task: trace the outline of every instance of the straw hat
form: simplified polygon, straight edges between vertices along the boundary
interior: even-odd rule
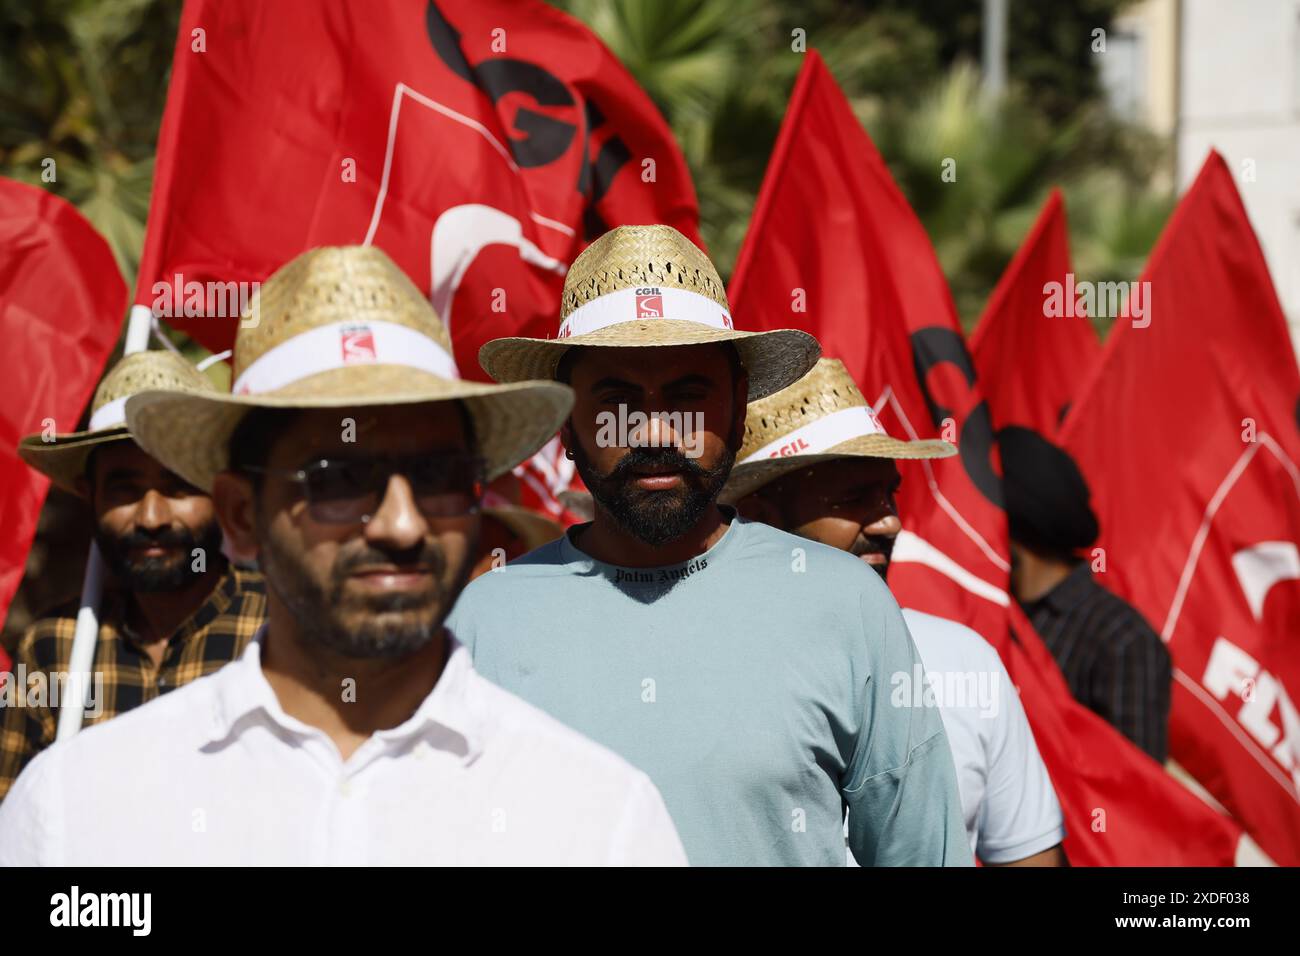
[[[219,393],[210,380],[177,354],[169,351],[142,351],[126,355],[102,380],[94,396],[88,430],[53,436],[53,441],[45,441],[40,433],[24,437],[19,444],[18,453],[25,462],[48,476],[61,488],[79,494],[78,479],[84,476],[89,455],[99,446],[133,438],[126,425],[125,406],[128,396],[147,390],[164,390]]]
[[[757,333],[734,330],[723,285],[712,263],[688,238],[666,225],[623,225],[599,237],[578,256],[567,273],[562,296],[559,328],[556,339],[502,338],[487,342],[478,353],[481,365],[497,382],[538,378],[553,379],[562,354],[574,346],[629,347],[679,346],[720,342],[733,342],[749,375],[749,401],[766,396],[797,380],[811,368],[821,351],[815,338],[799,330],[781,330]]]
[[[479,454],[486,460],[489,481],[527,458],[556,433],[572,406],[572,390],[550,381],[497,385],[461,380],[452,356],[450,336],[425,296],[384,252],[372,246],[320,247],[294,258],[260,285],[242,316],[234,347],[232,394],[201,396],[149,390],[128,400],[127,421],[138,443],[167,466],[200,488],[210,491],[214,476],[228,466],[230,437],[244,416],[254,408],[313,409],[461,401],[473,419]]]
[[[956,454],[956,447],[943,440],[904,441],[888,436],[873,410],[839,360],[821,359],[810,373],[789,388],[748,406],[744,441],[728,481],[719,499],[732,504],[786,473],[826,461],[856,457],[899,459],[939,459]]]

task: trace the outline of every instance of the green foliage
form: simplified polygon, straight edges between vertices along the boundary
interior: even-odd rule
[[[767,0],[561,0],[558,4],[589,24],[621,58],[663,110],[683,148],[699,193],[702,235],[725,277],[736,258],[803,54],[793,49],[796,30],[821,53],[931,235],[964,323],[969,329],[1054,184],[1065,191],[1078,273],[1095,281],[1135,278],[1171,207],[1172,197],[1156,186],[1168,146],[1111,118],[1101,103],[1091,44],[1093,29],[1106,29],[1123,0],[1087,0],[1050,4],[1012,0],[1008,36],[1009,89],[999,103],[985,102],[974,63],[980,45],[980,4],[964,0],[879,0],[873,3],[814,0],[796,4]],[[941,179],[945,158],[956,160],[956,182]]]
[[[74,203],[107,238],[129,283],[137,269],[152,180],[154,152],[180,12],[180,3],[155,0],[0,0],[0,161],[0,174],[46,188]],[[50,167],[46,160],[53,160],[53,182],[42,176]]]
[[[1165,151],[1145,133],[1120,126],[1099,105],[1090,31],[1105,28],[1124,0],[1078,0],[1049,4],[1012,0],[1008,39],[1011,89],[997,105],[984,102],[973,63],[980,45],[980,4],[965,0],[560,0],[557,4],[591,25],[640,81],[670,121],[696,179],[704,238],[725,275],[735,261],[802,56],[794,48],[797,34],[821,52],[931,234],[965,323],[972,323],[1051,186],[1060,183],[1066,195],[1079,274],[1097,280],[1134,278],[1170,208],[1170,198],[1151,186]],[[43,186],[74,202],[109,241],[130,284],[134,282],[146,218],[157,137],[181,6],[173,0],[0,0],[0,174]],[[956,183],[939,178],[945,157],[957,160]],[[55,181],[41,180],[46,159],[55,163]]]

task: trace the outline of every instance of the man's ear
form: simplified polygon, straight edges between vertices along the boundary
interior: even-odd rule
[[[735,506],[739,514],[746,519],[768,524],[774,527],[783,528],[780,509],[760,492],[755,492],[736,502]]]
[[[747,412],[748,384],[748,373],[743,368],[735,378],[733,393],[733,408],[739,409],[738,413],[733,414],[732,432],[729,437],[728,446],[732,452],[738,452],[743,445]]]
[[[572,418],[568,418],[561,427],[559,435],[562,445],[568,454],[568,457],[573,458],[572,451],[575,447],[575,438],[572,427]]]
[[[228,552],[233,559],[243,562],[252,562],[257,559],[259,549],[255,531],[256,499],[252,481],[246,476],[223,470],[214,478],[212,498],[216,515],[224,533]]]

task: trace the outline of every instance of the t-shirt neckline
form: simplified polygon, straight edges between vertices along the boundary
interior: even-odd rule
[[[717,564],[733,546],[742,533],[739,528],[744,523],[732,507],[720,506],[729,520],[723,535],[706,551],[686,561],[668,565],[644,567],[630,567],[599,561],[573,543],[573,534],[591,523],[572,526],[559,539],[561,561],[577,573],[597,573],[619,587],[663,587],[679,583]]]

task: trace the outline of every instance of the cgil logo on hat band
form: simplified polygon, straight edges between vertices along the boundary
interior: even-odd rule
[[[358,364],[379,364],[403,366],[426,372],[447,380],[459,380],[460,376],[452,355],[431,337],[407,326],[384,321],[340,322],[314,328],[281,342],[258,357],[242,371],[232,386],[232,393],[237,395],[265,393],[276,390],[313,375]]]
[[[886,431],[873,410],[868,406],[858,406],[839,410],[793,430],[746,456],[740,463],[744,464],[769,458],[784,457],[800,454],[818,454],[852,438],[873,435],[887,435]]]
[[[731,331],[733,326],[730,314],[712,299],[686,289],[667,287],[642,287],[621,289],[600,296],[575,309],[561,324],[556,337],[560,339],[589,333],[616,325],[648,319],[666,319],[692,322],[720,330]]]

